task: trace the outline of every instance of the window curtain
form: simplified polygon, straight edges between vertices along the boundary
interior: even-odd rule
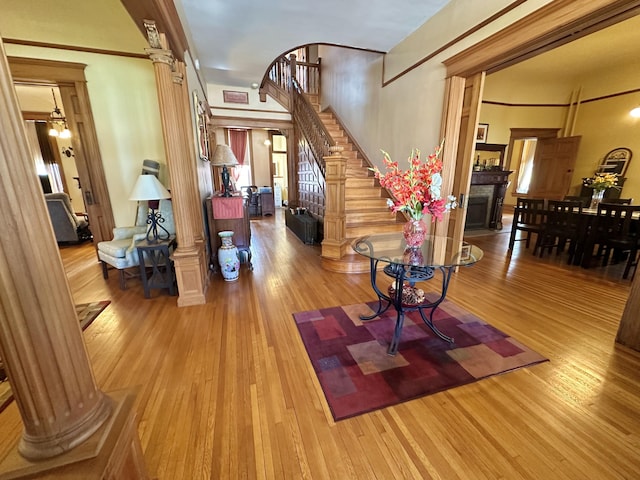
[[[61,171],[55,157],[48,133],[49,128],[46,122],[35,122],[35,125],[39,150],[50,180],[53,193],[54,192],[64,192],[64,186]]]
[[[230,143],[230,147],[238,161],[240,165],[244,165],[247,142],[248,135],[246,130],[239,130],[231,129],[229,132]]]
[[[247,130],[233,129],[229,129],[229,141],[231,149],[239,163],[240,167],[234,168],[233,175],[235,182],[238,182],[244,171],[245,159],[248,140],[248,134]]]

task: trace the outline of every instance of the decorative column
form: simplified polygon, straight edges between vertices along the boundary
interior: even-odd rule
[[[620,324],[615,341],[637,351],[640,351],[640,275],[636,271]]]
[[[178,246],[173,255],[179,292],[178,306],[205,304],[206,276],[206,268],[203,264],[204,254],[204,242],[196,243],[195,232],[202,231],[202,226],[193,225],[193,195],[197,190],[191,174],[192,170],[187,163],[194,161],[193,149],[185,149],[186,142],[183,133],[184,109],[189,106],[182,103],[174,82],[178,77],[174,75],[175,61],[171,51],[166,48],[164,36],[157,32],[155,22],[144,21],[151,47],[146,50],[154,64],[166,158],[171,178],[171,189]]]
[[[0,277],[0,351],[24,425],[24,430],[18,449],[23,456],[30,459],[48,458],[64,453],[83,442],[99,429],[111,412],[112,403],[96,386],[83,340],[75,308],[51,225],[46,204],[32,163],[22,119],[4,50],[0,42],[0,96],[3,107],[0,111],[0,171],[8,173],[0,176],[0,198],[3,206],[0,210]]]
[[[344,256],[347,247],[346,232],[345,193],[346,171],[347,159],[341,155],[343,148],[338,146],[330,147],[331,156],[324,157],[325,165],[325,205],[324,228],[324,238],[322,242],[322,257],[332,259],[338,260]]]

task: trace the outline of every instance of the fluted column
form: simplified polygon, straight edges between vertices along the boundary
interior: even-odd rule
[[[111,412],[112,401],[97,388],[83,340],[72,296],[69,288],[44,199],[29,152],[21,114],[3,47],[0,41],[0,120],[0,171],[5,172],[0,177],[0,251],[0,355],[5,363],[12,389],[25,428],[18,447],[21,454],[28,459],[48,458],[67,452],[87,439],[101,427]]]
[[[339,259],[345,254],[347,245],[346,232],[345,195],[346,169],[347,159],[342,156],[342,147],[331,147],[331,156],[324,157],[325,165],[325,204],[324,227],[324,238],[322,242],[322,258]]]
[[[178,306],[185,306],[205,303],[206,275],[206,267],[202,265],[204,257],[204,242],[196,242],[196,232],[202,231],[202,226],[198,227],[194,224],[193,202],[194,194],[197,190],[192,174],[192,166],[187,163],[194,161],[192,150],[187,150],[183,130],[184,110],[190,106],[183,103],[179,88],[174,84],[177,78],[174,74],[174,59],[171,51],[167,49],[162,35],[156,32],[155,36],[150,36],[150,43],[153,47],[146,50],[154,64],[166,158],[171,178],[171,189],[178,246],[173,256],[179,293]],[[148,29],[155,30],[155,25],[151,22],[145,24]]]

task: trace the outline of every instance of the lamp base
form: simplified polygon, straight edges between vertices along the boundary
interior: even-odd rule
[[[165,220],[160,212],[158,212],[152,207],[147,219],[147,223],[149,227],[147,231],[146,239],[148,243],[157,243],[161,241],[167,240],[170,238],[170,234],[166,228],[161,225]]]

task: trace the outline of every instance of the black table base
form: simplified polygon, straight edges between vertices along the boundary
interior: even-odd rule
[[[394,307],[397,313],[395,330],[386,354],[393,356],[397,354],[404,322],[405,312],[418,311],[423,321],[439,338],[450,343],[454,343],[454,339],[441,332],[433,323],[433,316],[435,311],[444,300],[446,296],[450,280],[455,266],[426,267],[408,266],[391,262],[382,269],[385,274],[394,279],[395,291],[393,295],[389,295],[380,290],[377,284],[377,276],[379,259],[370,258],[370,274],[371,284],[378,297],[378,307],[376,312],[371,315],[361,315],[360,319],[364,321],[372,320],[386,312],[390,306]],[[415,305],[405,304],[403,300],[403,287],[406,281],[412,286],[417,282],[426,281],[434,278],[436,269],[442,274],[442,284],[439,298],[432,302],[424,302]],[[424,311],[428,310],[428,316]]]

